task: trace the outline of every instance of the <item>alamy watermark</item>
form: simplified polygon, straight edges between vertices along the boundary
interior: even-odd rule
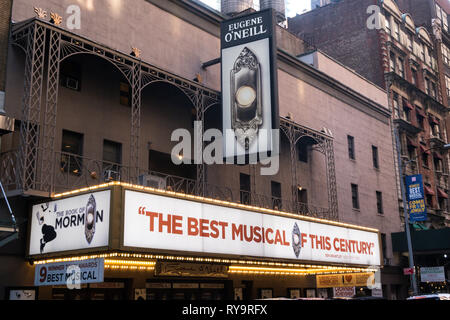
[[[66,274],[70,274],[67,279],[66,281],[66,285],[69,290],[77,289],[81,289],[81,284],[80,277],[78,276],[81,272],[80,267],[77,265],[69,265],[67,269]]]
[[[379,30],[383,28],[382,23],[382,19],[381,8],[376,5],[372,5],[367,8],[366,13],[370,15],[366,23],[368,29],[371,30],[375,30],[373,29]]]
[[[226,151],[235,151],[227,153],[236,154],[238,147],[238,142],[234,137],[232,128],[225,130],[225,137],[221,131],[217,129],[208,129],[203,134],[203,126],[201,121],[194,121],[194,138],[189,130],[182,128],[177,129],[172,132],[171,139],[172,142],[179,142],[171,149],[171,159],[173,163],[177,165],[184,164],[206,164],[210,165],[217,164],[246,164],[246,156],[242,154],[235,157],[229,157],[224,160],[224,155],[223,148],[226,137],[233,136],[233,143],[229,143],[230,139],[227,140]],[[258,152],[250,153],[247,160],[249,164],[254,164],[261,163],[260,171],[261,175],[276,175],[279,170],[279,140],[280,134],[278,129],[264,130],[266,129],[260,129],[259,137],[266,137],[257,141],[257,146]],[[272,141],[273,149],[270,154],[266,150],[267,141]],[[203,147],[206,142],[210,143]]]

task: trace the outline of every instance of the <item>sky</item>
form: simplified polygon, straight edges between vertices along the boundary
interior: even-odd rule
[[[285,0],[286,4],[286,11],[288,17],[292,17],[296,15],[298,13],[302,13],[305,9],[308,10],[310,9],[310,5],[311,1],[309,0]],[[199,0],[201,1],[208,5],[217,10],[220,10],[220,0]],[[254,0],[254,2],[257,9],[259,6],[259,0]]]

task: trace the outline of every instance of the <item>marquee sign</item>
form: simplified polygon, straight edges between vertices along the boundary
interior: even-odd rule
[[[128,190],[125,190],[124,209],[124,223],[123,246],[133,248],[160,249],[229,255],[292,259],[296,260],[364,265],[380,265],[379,234],[374,232],[303,220],[220,206],[187,200]]]
[[[109,238],[110,203],[111,191],[106,191],[96,192],[36,205],[32,207],[30,240],[29,245],[29,255],[36,255],[49,253],[100,247],[108,246]]]
[[[257,155],[262,158],[272,155],[278,150],[278,142],[271,129],[279,128],[275,30],[275,22],[273,10],[269,9],[223,21],[221,25],[222,97],[224,144],[224,157],[228,160],[237,157],[243,157],[251,155]]]

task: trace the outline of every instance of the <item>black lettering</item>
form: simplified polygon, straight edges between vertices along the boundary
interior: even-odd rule
[[[99,211],[101,212],[97,211],[96,216],[96,222],[98,222],[99,218],[102,223],[103,221],[103,210]]]

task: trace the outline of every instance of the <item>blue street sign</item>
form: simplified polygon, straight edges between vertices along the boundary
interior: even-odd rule
[[[425,199],[422,175],[418,175],[406,176],[406,190],[408,203],[409,213],[409,218],[410,222],[425,221],[427,220],[427,214],[426,210]]]

